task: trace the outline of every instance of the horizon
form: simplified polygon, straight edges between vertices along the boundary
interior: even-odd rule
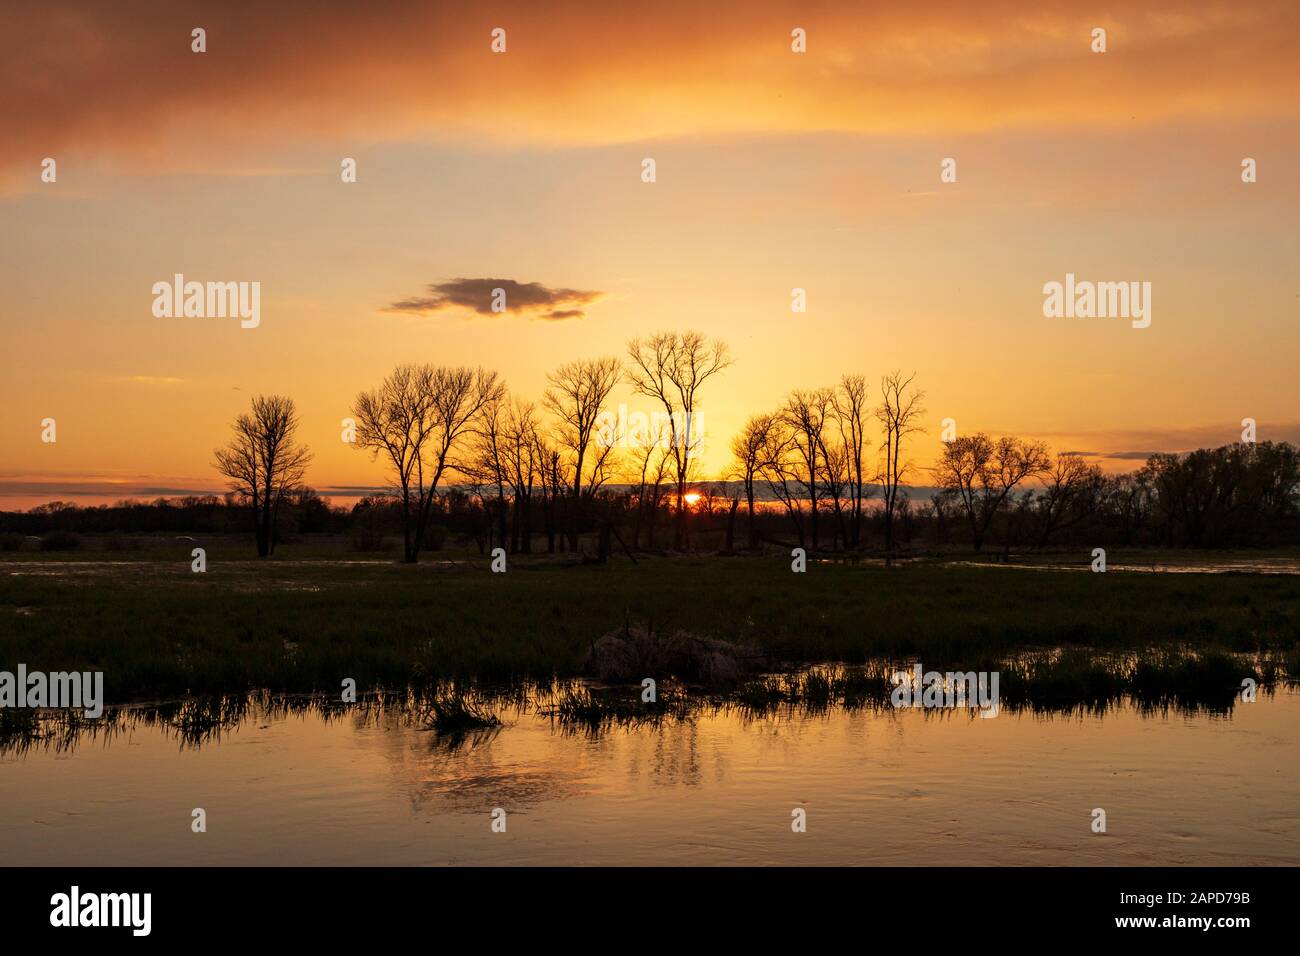
[[[12,501],[30,499],[30,503],[15,507],[0,507],[0,513],[29,513],[37,508],[57,504],[71,504],[84,508],[136,505],[150,506],[161,500],[176,503],[188,498],[223,498],[237,493],[228,488],[138,488],[134,494],[122,494],[105,490],[55,486],[45,498],[42,493],[9,496]],[[400,488],[392,484],[367,486],[317,487],[308,482],[301,487],[316,494],[332,508],[350,510],[363,499],[369,497],[385,497],[400,500]],[[687,483],[692,508],[710,486],[738,493],[743,504],[743,480],[736,478],[692,478]],[[913,504],[923,503],[947,489],[940,485],[904,482],[897,487],[908,495]],[[881,506],[884,484],[879,478],[863,482],[867,495],[863,503],[867,511]],[[769,486],[766,479],[760,479],[755,486],[755,505],[778,505],[781,500]],[[471,482],[451,481],[440,484],[438,494],[471,490],[476,486]],[[610,481],[601,485],[601,491],[636,491],[636,482]],[[1038,475],[1025,479],[1025,490],[1039,491],[1047,484],[1047,475]],[[667,504],[671,500],[671,479],[661,482]],[[806,506],[809,498],[795,495],[795,500]],[[1135,472],[1142,463],[1132,462]],[[1182,456],[1195,449],[1174,453]]]

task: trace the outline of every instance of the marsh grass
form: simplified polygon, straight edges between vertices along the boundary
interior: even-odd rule
[[[422,724],[439,735],[459,735],[499,727],[502,722],[486,702],[476,698],[472,693],[457,687],[447,691],[437,691],[422,702],[419,718]]]
[[[346,676],[362,687],[415,687],[454,679],[482,686],[580,677],[595,640],[632,622],[653,622],[656,631],[724,641],[753,656],[753,672],[785,670],[805,663],[919,659],[937,664],[1002,660],[1033,647],[1075,647],[1091,653],[1145,649],[1153,646],[1215,648],[1232,653],[1277,650],[1295,654],[1300,634],[1300,578],[1262,575],[1040,572],[1020,573],[926,563],[896,567],[820,565],[803,575],[790,574],[787,562],[758,558],[659,558],[572,567],[522,561],[500,576],[472,564],[404,566],[384,561],[246,561],[209,555],[208,574],[190,574],[187,549],[173,561],[34,562],[0,557],[0,668],[21,662],[44,671],[103,670],[111,703],[244,693],[265,689],[285,695],[333,693]]]
[[[794,576],[783,559],[679,557],[572,567],[523,559],[506,575],[493,575],[469,559],[411,567],[384,561],[247,561],[214,549],[206,575],[191,574],[187,543],[170,560],[45,561],[42,554],[0,558],[0,667],[63,671],[102,670],[112,714],[93,722],[74,715],[0,709],[0,751],[62,746],[142,722],[157,725],[185,746],[199,746],[235,729],[253,711],[275,715],[307,709],[331,719],[367,720],[395,712],[446,738],[500,727],[498,712],[538,710],[563,728],[633,726],[725,708],[753,718],[841,707],[890,707],[891,674],[919,659],[927,670],[1000,670],[1002,706],[1042,713],[1102,711],[1126,699],[1140,708],[1231,711],[1246,676],[1269,689],[1300,674],[1300,579],[1279,575],[1015,572],[922,563],[896,567],[823,565]],[[629,624],[654,622],[654,630],[728,642],[755,663],[730,687],[661,681],[657,704],[642,704],[639,684],[605,686],[578,682],[596,639]],[[350,706],[337,699],[344,676],[371,690]]]
[[[874,661],[862,666],[838,665],[814,665],[775,676],[766,675],[747,682],[733,694],[723,699],[722,703],[736,708],[745,716],[755,718],[767,717],[782,712],[822,713],[834,707],[855,708],[888,706],[894,685],[892,675],[907,665],[892,666],[883,661]]]
[[[10,741],[30,743],[40,739],[43,730],[40,712],[34,709],[5,707],[0,709],[0,748],[6,748]]]
[[[275,720],[312,713],[328,722],[345,718],[360,726],[390,718],[433,732],[433,745],[453,750],[489,739],[507,725],[498,713],[533,714],[552,721],[560,732],[597,736],[613,728],[631,729],[719,714],[736,714],[748,721],[822,715],[835,708],[893,711],[894,674],[911,670],[913,661],[873,661],[866,665],[822,664],[752,678],[727,691],[669,681],[659,685],[656,702],[641,701],[641,685],[592,685],[576,679],[480,687],[449,683],[362,695],[355,704],[344,704],[335,696],[275,694],[267,691],[110,708],[97,720],[86,719],[80,711],[0,709],[0,754],[20,754],[36,748],[64,752],[88,740],[110,740],[140,726],[160,729],[185,749],[216,742],[248,720]],[[923,664],[924,670],[998,670],[1001,710],[1039,715],[1102,714],[1127,704],[1144,714],[1171,713],[1229,715],[1238,704],[1244,678],[1255,680],[1262,696],[1300,683],[1293,655],[1236,655],[1218,651],[1161,649],[1148,653],[1091,654],[1071,647],[1063,650],[1026,652],[1008,660],[966,667]],[[976,720],[978,709],[973,705],[952,709],[922,711],[926,714],[965,714]]]
[[[682,686],[664,682],[656,687],[656,701],[643,701],[641,685],[614,686],[588,685],[575,681],[558,682],[540,690],[536,702],[536,713],[555,722],[562,728],[599,732],[613,725],[627,728],[645,725],[656,725],[666,719],[685,719],[709,704],[709,697],[703,693],[693,699]]]
[[[1300,679],[1300,648],[1294,648],[1280,655],[1280,661],[1278,665],[1284,672],[1294,679]]]
[[[234,728],[249,715],[258,699],[252,695],[223,695],[215,697],[191,697],[179,702],[161,705],[156,712],[159,718],[176,730],[182,739],[195,745],[219,738],[226,732]]]

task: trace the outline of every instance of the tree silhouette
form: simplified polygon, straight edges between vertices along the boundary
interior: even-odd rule
[[[478,369],[406,364],[398,366],[377,389],[359,394],[352,410],[357,422],[357,447],[386,456],[392,469],[401,504],[405,563],[417,563],[438,485],[448,470],[459,466],[453,455],[459,450],[485,406],[499,397],[503,390],[495,372]]]
[[[662,404],[669,420],[671,432],[671,448],[676,474],[676,514],[675,547],[679,550],[686,548],[686,525],[685,496],[689,475],[701,443],[696,431],[696,414],[699,408],[698,391],[707,380],[731,365],[728,345],[719,339],[708,342],[697,332],[672,333],[663,331],[644,339],[633,339],[628,346],[630,365],[626,376],[635,391]]]
[[[234,435],[227,447],[215,450],[218,470],[230,481],[230,487],[239,499],[251,506],[259,557],[269,557],[277,544],[276,523],[281,504],[301,486],[311,455],[307,448],[296,443],[299,418],[292,398],[273,396],[254,396],[250,412],[242,414],[233,423]]]

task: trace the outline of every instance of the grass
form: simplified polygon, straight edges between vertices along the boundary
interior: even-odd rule
[[[550,688],[542,689],[537,698],[536,709],[540,715],[553,719],[566,729],[579,729],[598,734],[611,726],[628,727],[657,724],[666,719],[683,719],[716,702],[716,698],[706,693],[689,694],[683,686],[666,683],[658,685],[655,702],[643,701],[641,687],[590,686],[559,681]]]
[[[250,694],[187,698],[181,701],[110,708],[99,720],[88,720],[77,711],[0,710],[0,754],[25,752],[37,748],[67,751],[85,739],[113,738],[142,725],[161,729],[185,747],[199,748],[233,730],[242,721],[310,712],[329,720],[345,717],[364,723],[388,716],[433,732],[432,745],[452,751],[490,739],[503,725],[498,708],[552,719],[561,731],[598,737],[616,727],[625,729],[733,712],[748,720],[821,715],[836,707],[893,713],[894,673],[908,667],[876,661],[863,666],[815,665],[780,674],[756,677],[726,691],[691,688],[672,682],[660,685],[656,702],[642,701],[640,686],[596,686],[574,681],[469,689],[443,684],[424,693],[372,694],[346,706],[335,697],[282,695],[261,691]],[[1243,678],[1257,680],[1260,695],[1271,695],[1285,679],[1277,657],[1255,658],[1220,653],[1164,650],[1149,656],[1126,654],[1092,655],[1078,649],[1061,652],[1030,652],[994,666],[999,676],[998,712],[1028,712],[1038,715],[1102,714],[1129,703],[1141,713],[1230,714],[1240,699]],[[955,714],[977,719],[977,704],[974,700],[955,708],[922,710],[923,715]]]
[[[1275,655],[1256,659],[1212,650],[1193,652],[1162,648],[1143,654],[1095,655],[1076,649],[1061,654],[1024,656],[1001,666],[1001,694],[1009,706],[1048,712],[1079,708],[1099,713],[1120,700],[1129,699],[1143,712],[1175,710],[1186,712],[1205,711],[1228,714],[1239,699],[1246,678],[1267,689],[1284,679]]]
[[[181,701],[159,707],[156,712],[160,720],[176,730],[182,740],[196,744],[215,738],[237,726],[249,714],[257,700],[251,695],[220,695],[216,696],[191,696]]]
[[[423,711],[423,721],[425,725],[439,735],[459,735],[501,726],[501,721],[485,703],[458,688],[451,691],[435,693],[428,698]]]
[[[769,670],[807,662],[921,659],[927,667],[975,669],[1031,648],[1086,648],[1093,652],[1188,648],[1224,652],[1281,651],[1293,667],[1300,630],[1300,578],[1279,575],[1020,572],[935,564],[880,566],[812,565],[806,574],[792,574],[785,558],[652,558],[578,567],[513,559],[508,574],[489,574],[486,562],[461,554],[458,564],[405,566],[388,561],[301,561],[285,546],[278,561],[233,560],[217,549],[209,553],[207,574],[191,574],[187,541],[165,560],[68,566],[32,562],[29,555],[0,560],[0,669],[103,670],[109,703],[267,691],[337,695],[345,677],[355,679],[360,692],[424,688],[445,680],[500,684],[577,677],[592,640],[630,620],[734,642],[762,655]]]

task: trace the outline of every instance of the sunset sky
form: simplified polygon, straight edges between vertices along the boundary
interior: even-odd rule
[[[730,436],[749,414],[773,409],[791,389],[833,384],[846,371],[877,379],[891,369],[916,370],[929,414],[912,456],[921,467],[932,461],[943,417],[965,432],[1015,433],[1093,454],[1109,470],[1133,468],[1146,453],[1236,441],[1244,416],[1258,420],[1260,439],[1300,439],[1300,62],[1296,3],[1069,3],[787,4],[748,2],[383,4],[305,3],[9,3],[0,21],[0,315],[6,349],[0,388],[0,508],[222,490],[211,453],[256,392],[295,398],[314,457],[307,481],[328,496],[384,484],[384,467],[338,439],[352,398],[404,360],[491,366],[519,396],[539,398],[547,371],[572,358],[623,355],[631,337],[692,328],[729,342],[736,364],[703,391],[707,477],[726,471]],[[1042,286],[1065,278],[1152,283],[1152,326],[1135,330],[1126,319],[1045,319]],[[153,317],[151,286],[178,273],[195,280],[261,282],[261,321]],[[503,316],[470,307],[458,278],[532,284]],[[340,182],[342,158],[357,159],[358,183]],[[791,313],[791,288],[807,289],[808,312]],[[58,442],[41,443],[41,419],[56,418]],[[957,183],[939,182],[944,157],[957,159]],[[207,53],[190,52],[193,28],[207,30]],[[1107,30],[1107,53],[1090,51],[1094,26]],[[1258,182],[1242,183],[1242,158],[1257,160]],[[793,28],[807,30],[807,53],[790,51]],[[57,160],[57,183],[41,182],[43,158]],[[507,52],[491,52],[494,27],[506,29]],[[656,160],[657,182],[641,182],[643,158]],[[653,410],[621,388],[614,401]]]

